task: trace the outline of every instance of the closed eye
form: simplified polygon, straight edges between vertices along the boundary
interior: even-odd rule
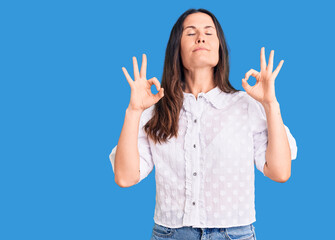
[[[196,35],[194,34],[188,34],[187,36]],[[208,33],[209,34],[207,34],[206,32],[206,35],[213,35]]]

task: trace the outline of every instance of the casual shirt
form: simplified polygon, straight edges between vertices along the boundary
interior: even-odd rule
[[[154,217],[155,223],[172,228],[187,226],[198,228],[225,228],[250,224],[256,221],[255,212],[254,166],[264,174],[263,170],[266,160],[265,156],[268,140],[267,121],[265,111],[261,104],[243,91],[230,94],[226,93],[215,87],[206,93],[200,92],[197,98],[191,93],[184,93],[183,107],[180,111],[178,137],[170,138],[167,143],[157,144],[147,137],[142,127],[152,118],[154,105],[143,111],[140,120],[138,138],[138,147],[140,158],[140,178],[139,182],[148,176],[155,165],[156,195],[156,203]],[[292,160],[296,159],[297,151],[296,142],[288,127],[284,125],[289,142]],[[117,147],[116,145],[109,156],[114,170],[115,151]]]

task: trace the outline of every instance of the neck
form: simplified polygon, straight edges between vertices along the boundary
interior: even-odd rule
[[[215,88],[214,79],[214,72],[213,74],[214,68],[210,68],[206,67],[208,68],[199,68],[192,70],[184,70],[185,80],[185,87],[184,92],[187,93],[192,93],[197,99],[197,97],[200,92],[204,92],[205,93],[209,91],[214,88]]]

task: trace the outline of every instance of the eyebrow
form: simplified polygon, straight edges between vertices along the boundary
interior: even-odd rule
[[[196,27],[192,25],[193,26],[188,26],[183,29],[183,31],[187,29],[188,28],[196,29]],[[212,26],[207,26],[203,27],[206,29],[208,28],[212,28],[216,29]]]

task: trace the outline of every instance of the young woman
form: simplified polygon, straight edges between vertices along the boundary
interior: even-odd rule
[[[155,167],[156,193],[156,203],[152,239],[256,239],[254,227],[252,223],[256,221],[254,199],[254,164],[264,175],[277,182],[286,182],[291,175],[291,160],[296,159],[297,149],[295,140],[281,119],[280,108],[275,95],[274,81],[283,63],[282,60],[273,72],[273,63],[274,51],[271,51],[268,65],[265,59],[265,49],[261,49],[261,72],[252,69],[246,73],[242,83],[245,92],[233,88],[229,81],[229,59],[227,46],[222,28],[214,15],[205,9],[190,9],[181,15],[173,27],[167,47],[161,84],[155,77],[147,80],[146,75],[147,59],[144,53],[140,73],[138,67],[137,60],[133,56],[134,82],[130,77],[126,69],[122,68],[131,89],[130,103],[126,111],[124,123],[119,140],[110,155],[116,182],[120,187],[128,187],[141,182]],[[253,87],[246,82],[250,76],[254,76],[257,81]],[[153,83],[159,92],[155,95],[150,92]]]

